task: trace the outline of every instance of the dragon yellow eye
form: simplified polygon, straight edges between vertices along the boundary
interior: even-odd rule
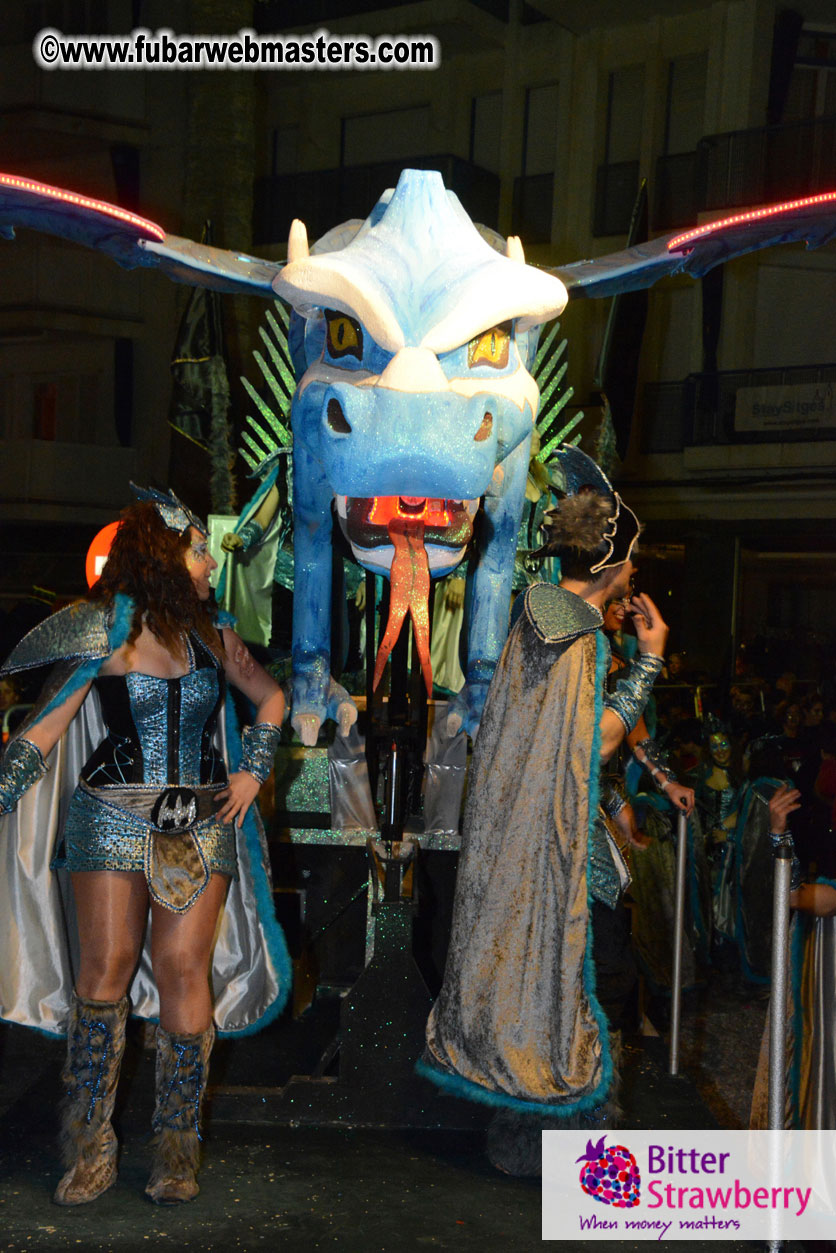
[[[468,345],[468,366],[472,368],[481,365],[487,365],[497,369],[505,368],[508,364],[510,343],[510,333],[508,328],[497,326],[475,337]]]
[[[327,345],[329,354],[336,359],[350,354],[358,360],[362,360],[363,348],[363,333],[360,324],[354,319],[345,314],[332,311],[326,311],[327,333]]]

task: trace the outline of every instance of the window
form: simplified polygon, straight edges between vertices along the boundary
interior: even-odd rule
[[[46,349],[42,343],[17,342],[0,345],[0,439],[25,440],[93,445],[117,445],[119,441],[114,414],[114,344],[112,340],[92,341],[52,341]],[[122,402],[130,404],[131,397],[121,397]]]
[[[500,150],[502,115],[502,93],[498,91],[473,97],[471,115],[470,162],[497,175],[500,171],[499,154]]]
[[[637,161],[640,156],[643,119],[644,87],[644,65],[637,64],[616,69],[609,74],[604,162],[608,164]]]
[[[557,136],[558,83],[551,83],[539,86],[529,87],[526,92],[524,145],[522,175],[529,176],[551,173],[555,170],[555,155]]]
[[[801,30],[795,64],[793,70],[784,115],[785,121],[801,121],[836,114],[836,32],[824,32],[812,30]]]
[[[708,54],[704,51],[672,59],[669,65],[669,70],[664,149],[665,154],[676,154],[694,151],[704,131],[705,98]]]

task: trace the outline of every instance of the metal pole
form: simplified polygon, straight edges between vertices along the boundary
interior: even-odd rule
[[[234,559],[234,552],[231,550],[226,552],[225,568],[226,576],[224,591],[222,609],[230,613],[231,611],[233,592],[232,587]]]
[[[774,849],[774,881],[771,980],[771,993],[769,1019],[768,1127],[771,1132],[785,1129],[786,1103],[786,1034],[789,972],[788,967],[788,952],[790,909],[789,903],[792,859],[792,847],[780,845]],[[777,1137],[773,1137],[770,1149],[770,1177],[772,1182],[780,1182],[780,1151]],[[767,1241],[768,1253],[778,1253],[784,1243],[781,1239],[772,1238]]]
[[[786,1095],[786,1028],[788,993],[788,944],[790,909],[789,904],[792,848],[780,846],[774,850],[774,885],[770,1016],[768,1124],[770,1130],[784,1130]]]
[[[386,816],[382,833],[386,850],[383,899],[386,904],[398,903],[400,899],[401,868],[393,853],[392,841],[400,840],[402,833],[400,829],[401,816],[400,812],[401,768],[398,740],[393,737],[390,748],[388,778],[388,789],[386,801]]]
[[[676,1076],[679,1072],[679,1049],[681,1010],[682,956],[684,921],[687,844],[687,822],[686,815],[680,811],[678,815],[677,832],[675,903],[672,965],[672,991],[669,1060],[669,1073]]]

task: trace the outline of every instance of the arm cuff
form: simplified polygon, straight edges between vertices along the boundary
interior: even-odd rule
[[[271,723],[259,723],[254,726],[244,728],[241,739],[243,750],[240,765],[240,770],[249,772],[262,784],[266,781],[271,769],[281,734],[281,728]]]
[[[23,794],[36,782],[47,773],[47,767],[39,748],[32,742],[24,738],[17,738],[10,743],[0,764],[0,813],[9,813],[13,811]]]
[[[662,669],[663,660],[653,654],[648,653],[637,655],[627,675],[618,681],[615,692],[604,696],[604,707],[609,709],[620,718],[628,732],[634,728],[642,714],[649,698],[656,678]]]

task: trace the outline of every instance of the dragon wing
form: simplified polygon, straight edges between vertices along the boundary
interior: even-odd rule
[[[146,267],[158,268],[174,280],[227,293],[256,294],[273,299],[272,281],[282,268],[281,264],[210,246],[168,234],[158,225],[115,205],[14,175],[0,174],[0,235],[12,240],[15,227],[29,228],[54,235],[105,252],[125,268]]]
[[[0,173],[0,234],[12,239],[15,226],[29,227],[104,251],[126,268],[141,266],[159,268],[172,279],[224,292],[258,294],[273,299],[273,282],[283,265],[167,234],[161,227],[120,207],[17,176]],[[698,278],[716,265],[737,256],[773,245],[803,240],[813,249],[836,237],[836,191],[755,210],[641,244],[599,258],[548,269],[565,283],[570,298],[602,298],[651,286],[664,276],[686,272]]]
[[[835,191],[746,212],[685,231],[658,238],[594,260],[585,260],[549,269],[565,283],[570,298],[601,298],[649,287],[663,277],[683,272],[699,278],[715,266],[740,255],[774,245],[805,240],[808,248],[816,248],[836,237],[836,195]]]

